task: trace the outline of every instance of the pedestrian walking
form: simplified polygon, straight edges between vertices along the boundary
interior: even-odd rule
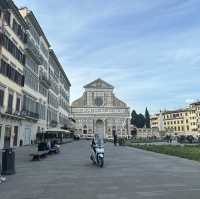
[[[116,131],[113,131],[113,137],[114,145],[117,146],[117,136]]]

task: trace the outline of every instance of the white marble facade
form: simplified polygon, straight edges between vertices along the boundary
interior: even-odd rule
[[[98,79],[84,86],[85,91],[81,97],[73,102],[71,109],[73,118],[76,120],[76,131],[83,137],[93,137],[95,132],[99,132],[106,138],[112,138],[112,135],[115,131],[119,137],[126,137],[129,135],[130,117],[130,111],[128,106],[123,102],[116,97],[113,92],[114,87],[108,83],[100,79]]]

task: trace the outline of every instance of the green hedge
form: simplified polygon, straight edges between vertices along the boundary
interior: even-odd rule
[[[160,153],[175,156],[192,160],[200,161],[200,145],[190,146],[192,145],[152,145],[148,144],[142,145],[141,144],[133,145],[129,144],[129,146],[130,146],[141,149],[151,151],[158,153]]]

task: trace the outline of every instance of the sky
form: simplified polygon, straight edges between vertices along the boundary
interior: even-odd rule
[[[146,106],[152,114],[162,109],[174,109],[187,106],[190,103],[200,99],[200,19],[200,0],[194,0],[122,0],[33,0],[14,0],[18,7],[26,6],[33,11],[45,33],[50,43],[62,65],[71,83],[71,102],[81,96],[83,92],[83,86],[92,81],[98,78],[102,79],[113,85],[115,88],[114,92],[116,96],[128,104],[131,110],[135,109],[138,112],[144,113]]]

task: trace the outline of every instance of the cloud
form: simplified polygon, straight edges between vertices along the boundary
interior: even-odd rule
[[[199,77],[200,53],[199,40],[200,30],[199,26],[200,22],[199,8],[200,4],[199,0],[175,0],[171,1],[155,0],[149,3],[149,0],[129,0],[125,1],[117,0],[105,0],[99,1],[87,0],[81,1],[59,0],[59,2],[52,0],[44,1],[16,0],[18,5],[26,5],[32,9],[35,13],[66,72],[72,84],[71,91],[71,99],[72,101],[82,95],[84,85],[99,77],[114,85],[116,95],[123,100],[132,108],[144,113],[145,106],[149,106],[150,112],[155,112],[165,108],[167,109],[184,106],[186,99],[198,99],[200,94],[199,89],[200,80]]]

